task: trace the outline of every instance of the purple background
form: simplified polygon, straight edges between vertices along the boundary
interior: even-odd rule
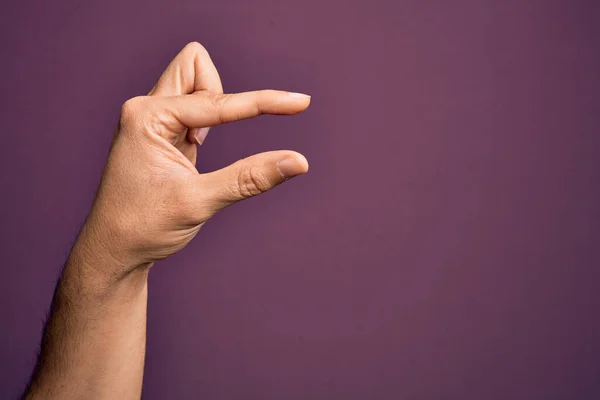
[[[3,4],[0,13],[1,170],[0,398],[16,397],[28,378],[57,275],[94,196],[122,101],[148,91],[171,58],[190,40],[201,41],[212,54],[228,92],[274,87],[311,93],[314,101],[308,112],[293,118],[265,117],[213,129],[199,156],[199,169],[212,170],[256,152],[287,147],[304,153],[312,165],[309,174],[216,216],[187,249],[155,267],[151,273],[145,399],[600,399],[600,101],[600,5],[594,0],[428,1],[321,0],[185,1],[19,1]]]

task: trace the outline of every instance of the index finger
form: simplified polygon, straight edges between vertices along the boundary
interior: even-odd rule
[[[262,90],[258,91],[246,92],[232,94],[212,94],[204,92],[188,95],[160,99],[165,102],[164,107],[181,124],[177,127],[171,127],[174,129],[207,127],[254,117],[264,114],[285,115],[292,115],[303,111],[309,106],[311,97],[305,94],[274,90]]]

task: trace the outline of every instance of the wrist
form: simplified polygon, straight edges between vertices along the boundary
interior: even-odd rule
[[[80,293],[84,298],[89,300],[100,299],[107,299],[115,296],[120,298],[127,297],[131,294],[139,293],[147,287],[149,271],[151,264],[137,266],[133,268],[124,268],[122,264],[117,264],[110,258],[103,255],[91,254],[87,251],[82,251],[79,240],[69,256],[61,277],[61,285],[69,288],[68,293]]]
[[[72,249],[67,261],[64,273],[72,280],[77,280],[77,285],[84,289],[100,294],[112,291],[117,287],[146,285],[148,273],[152,263],[142,262],[129,255],[123,241],[112,239],[110,233],[98,226],[87,221],[80,233]]]

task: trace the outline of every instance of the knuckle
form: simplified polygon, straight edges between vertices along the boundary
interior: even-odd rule
[[[155,101],[151,97],[143,96],[138,96],[128,100],[122,105],[119,125],[120,131],[135,134],[142,132],[151,132],[160,134],[164,131],[163,127],[168,125],[170,121],[168,117],[162,112]]]
[[[210,106],[214,111],[218,118],[218,123],[223,124],[228,122],[232,122],[226,115],[224,111],[227,107],[227,103],[231,100],[231,96],[228,94],[216,94],[209,96]]]
[[[266,176],[251,166],[240,169],[237,180],[236,191],[240,198],[247,198],[255,196],[265,192],[271,187],[270,183]]]
[[[122,106],[120,116],[120,124],[121,126],[130,124],[138,118],[140,113],[142,109],[141,104],[143,100],[143,96],[139,96],[130,99],[125,102]]]
[[[184,47],[184,51],[193,55],[200,55],[204,54],[208,55],[208,51],[206,49],[203,45],[196,41],[193,41],[189,43]]]

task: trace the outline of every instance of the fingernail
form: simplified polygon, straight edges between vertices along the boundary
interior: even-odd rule
[[[305,168],[297,159],[293,158],[287,158],[282,160],[277,163],[277,169],[280,174],[284,179],[288,179],[303,173],[305,172]]]
[[[303,99],[307,99],[311,98],[311,96],[306,94],[293,92],[289,92],[289,96],[294,98]]]
[[[201,145],[204,141],[210,129],[210,127],[202,127],[204,128],[197,129],[195,133],[195,137],[199,145],[200,144]]]

